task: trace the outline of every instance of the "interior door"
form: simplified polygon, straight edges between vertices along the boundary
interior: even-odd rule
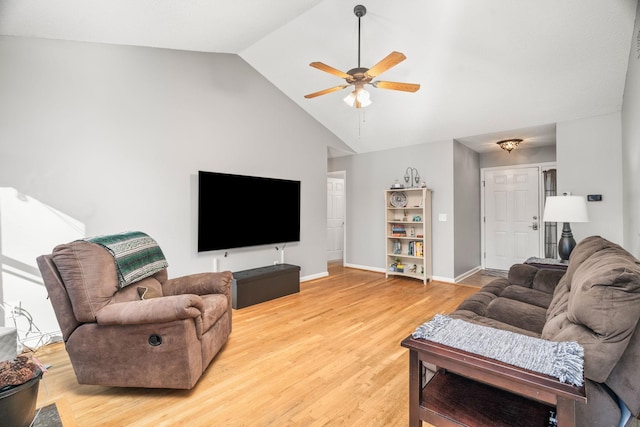
[[[345,196],[344,191],[344,179],[328,177],[327,180],[327,261],[338,260],[343,260],[344,242],[344,202]]]
[[[539,203],[539,172],[537,167],[490,170],[484,171],[484,243],[485,268],[491,269],[508,270],[514,263],[520,263],[533,256],[538,257],[540,253],[540,226],[541,222]]]

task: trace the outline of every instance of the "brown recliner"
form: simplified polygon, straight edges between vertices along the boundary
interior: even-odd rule
[[[226,342],[232,329],[231,290],[232,274],[228,272],[196,274],[169,280],[165,269],[123,288],[119,286],[114,258],[103,246],[85,241],[76,241],[57,246],[51,254],[38,257],[37,261],[63,336],[64,343],[79,383],[109,386],[188,389],[193,387],[209,364]]]

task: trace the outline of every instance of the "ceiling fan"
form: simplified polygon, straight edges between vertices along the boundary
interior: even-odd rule
[[[420,84],[384,81],[371,81],[376,77],[406,59],[405,55],[399,52],[394,51],[370,68],[365,68],[360,66],[360,20],[366,13],[366,8],[362,5],[357,5],[354,9],[354,13],[358,19],[358,67],[350,70],[345,73],[335,68],[329,66],[321,62],[311,62],[310,66],[342,78],[346,80],[347,84],[340,85],[313,93],[305,95],[307,99],[314,98],[318,96],[344,89],[350,86],[354,86],[354,90],[343,100],[349,105],[358,108],[366,107],[371,104],[369,94],[364,88],[365,83],[377,88],[409,92],[415,92],[420,88]]]

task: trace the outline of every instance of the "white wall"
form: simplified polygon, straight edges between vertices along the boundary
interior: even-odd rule
[[[640,119],[640,8],[638,8],[636,18],[631,50],[629,60],[629,66],[627,72],[622,113],[622,157],[624,209],[624,247],[640,259]]]
[[[618,244],[623,244],[623,198],[621,124],[621,116],[619,112],[606,115],[557,123],[557,174],[558,194],[569,192],[575,195],[602,194],[602,202],[588,202],[587,206],[589,218],[589,223],[571,223],[574,239],[578,242],[582,239],[591,235],[599,235]]]
[[[416,168],[429,188],[433,190],[432,199],[433,274],[435,278],[450,281],[454,279],[453,167],[453,141],[443,141],[394,149],[329,159],[329,171],[346,170],[347,205],[347,250],[345,254],[345,264],[385,272],[386,264],[385,252],[384,197],[384,190],[389,188],[397,180],[403,183],[403,177],[408,166]],[[448,221],[444,222],[437,221],[438,213],[447,213]]]
[[[223,251],[198,254],[196,248],[197,171],[203,170],[300,180],[302,191],[301,214],[301,242],[287,245],[285,262],[300,265],[303,279],[326,274],[326,146],[336,138],[236,55],[204,53],[0,36],[0,187],[11,187],[83,223],[89,236],[132,230],[145,231],[159,242],[168,260],[170,277],[213,269],[213,257],[219,257],[219,269],[238,270],[266,265],[280,258],[273,246],[230,250],[226,259]],[[252,208],[258,216],[263,209],[278,209],[278,195],[236,194],[232,188],[221,188],[218,202],[229,214],[229,221],[220,227],[253,227],[249,224],[234,224],[234,210],[239,206]],[[37,248],[40,253],[50,252],[52,246]],[[24,241],[23,245],[40,245],[38,241]]]

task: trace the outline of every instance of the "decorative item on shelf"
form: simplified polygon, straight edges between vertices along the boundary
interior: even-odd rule
[[[571,253],[576,244],[570,226],[570,222],[588,222],[588,214],[584,196],[573,196],[568,193],[568,195],[558,196],[549,196],[545,199],[545,203],[543,219],[544,222],[563,222],[563,226],[561,238],[558,244],[558,249],[559,255],[562,260],[568,260]]]
[[[401,255],[402,245],[400,241],[401,240],[395,240],[393,244],[393,254],[399,255],[400,253]]]
[[[405,183],[411,188],[417,188],[419,183],[420,183],[420,177],[419,173],[416,168],[408,167],[405,172],[404,179]]]
[[[409,268],[409,272],[414,273],[418,272],[417,271],[417,265],[415,264]]]
[[[518,138],[514,138],[510,139],[507,139],[496,142],[496,144],[500,146],[503,150],[505,150],[510,153],[510,152],[518,146],[523,140]]]
[[[406,207],[407,203],[407,196],[405,192],[392,192],[391,196],[389,201],[392,206],[398,208]]]
[[[408,211],[406,210],[404,210],[403,215],[404,213],[403,220],[404,221],[406,221],[404,222],[408,221]]]
[[[393,189],[402,189],[405,187],[398,181],[400,180],[395,180],[394,184],[392,184],[390,188]]]
[[[416,222],[420,222],[422,220],[421,216],[417,215],[416,214],[413,218],[413,221]]]
[[[415,237],[415,227],[411,227],[410,230],[410,235],[411,237]]]

